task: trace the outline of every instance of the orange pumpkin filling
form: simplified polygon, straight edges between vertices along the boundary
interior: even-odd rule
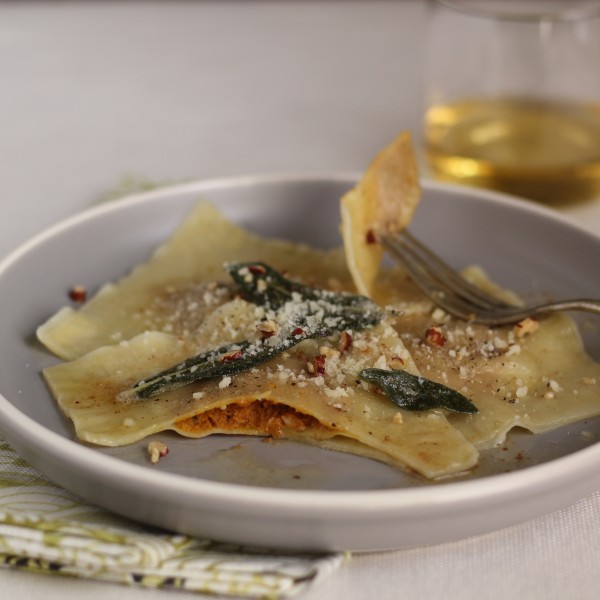
[[[283,436],[285,430],[303,431],[308,428],[315,429],[321,428],[325,429],[317,419],[309,415],[301,413],[286,405],[265,400],[251,400],[253,401],[233,403],[223,407],[214,408],[189,418],[180,420],[175,423],[176,427],[183,433],[195,434],[221,432],[251,432],[256,435],[265,435],[277,438]]]

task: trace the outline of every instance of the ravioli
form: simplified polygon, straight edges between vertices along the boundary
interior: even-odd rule
[[[340,351],[340,336],[302,342],[279,358],[233,377],[190,384],[145,401],[120,402],[118,395],[136,382],[183,360],[205,345],[212,346],[214,331],[219,331],[219,344],[246,337],[256,320],[256,307],[237,299],[223,305],[204,323],[194,342],[159,332],[148,332],[116,345],[99,348],[78,359],[45,369],[44,375],[63,412],[73,421],[79,440],[103,445],[121,445],[134,442],[154,433],[170,429],[192,438],[216,433],[262,435],[295,440],[369,456],[412,470],[430,478],[461,472],[477,462],[477,451],[464,435],[451,426],[442,411],[431,411],[428,415],[400,410],[365,384],[356,382],[356,374],[362,367],[376,364],[390,368],[397,364],[414,373],[419,372],[391,324],[384,322],[369,330],[353,333],[352,345]],[[328,368],[312,374],[308,366],[316,356],[324,357]]]
[[[160,245],[149,260],[136,268],[119,282],[105,284],[92,299],[76,311],[70,306],[64,307],[38,328],[37,336],[46,347],[59,357],[68,360],[79,357],[100,346],[115,344],[146,331],[162,331],[176,335],[186,335],[197,328],[212,310],[231,297],[231,288],[227,286],[228,279],[222,264],[245,257],[266,262],[278,269],[292,273],[297,277],[315,285],[336,289],[350,289],[352,284],[346,270],[344,254],[340,250],[326,251],[280,240],[261,238],[226,220],[215,207],[205,201],[200,203],[166,242]]]
[[[396,320],[395,327],[419,369],[426,377],[460,391],[478,405],[478,413],[470,415],[448,415],[448,420],[480,450],[492,448],[503,442],[512,427],[521,427],[535,433],[541,433],[600,414],[600,365],[586,353],[579,332],[572,318],[563,313],[512,326],[494,327],[464,322],[454,318],[429,303],[401,269],[387,274],[382,299],[406,311]],[[463,272],[466,278],[483,289],[511,302],[519,301],[514,294],[493,284],[479,267],[470,267]]]
[[[412,148],[410,133],[403,132],[393,142],[381,150],[369,166],[356,186],[345,194],[341,201],[341,228],[348,267],[358,292],[367,296],[373,295],[384,251],[379,239],[381,235],[401,231],[410,223],[421,196],[417,164]]]

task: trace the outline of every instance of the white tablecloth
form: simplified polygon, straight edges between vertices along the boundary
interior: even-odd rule
[[[427,13],[421,1],[214,2],[9,2],[0,4],[0,179],[3,197],[0,203],[0,257],[54,222],[87,207],[128,178],[156,183],[252,173],[362,170],[372,155],[401,129],[410,129],[419,139],[422,110],[422,71]],[[600,596],[596,567],[600,562],[600,493],[562,511],[494,534],[444,545],[351,557],[334,573],[301,594],[302,600],[322,598],[422,600],[428,598],[479,600],[511,597],[525,599],[594,599]],[[5,569],[0,572],[0,597],[53,600],[173,599],[175,592],[149,591],[84,580],[44,576]],[[593,202],[568,209],[570,217],[600,235],[600,202]]]

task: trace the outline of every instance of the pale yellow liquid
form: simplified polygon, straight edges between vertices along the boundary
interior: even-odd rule
[[[427,159],[434,175],[444,180],[490,188],[555,205],[600,197],[600,105],[557,103],[533,100],[532,99],[485,99],[435,106],[427,112],[425,138]]]

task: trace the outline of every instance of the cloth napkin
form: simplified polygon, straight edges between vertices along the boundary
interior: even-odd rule
[[[290,554],[247,548],[164,532],[141,526],[89,504],[45,479],[19,457],[9,444],[0,438],[0,565],[46,573],[91,578],[124,584],[167,589],[179,589],[216,595],[272,599],[290,596],[337,567],[341,561],[341,555]]]

